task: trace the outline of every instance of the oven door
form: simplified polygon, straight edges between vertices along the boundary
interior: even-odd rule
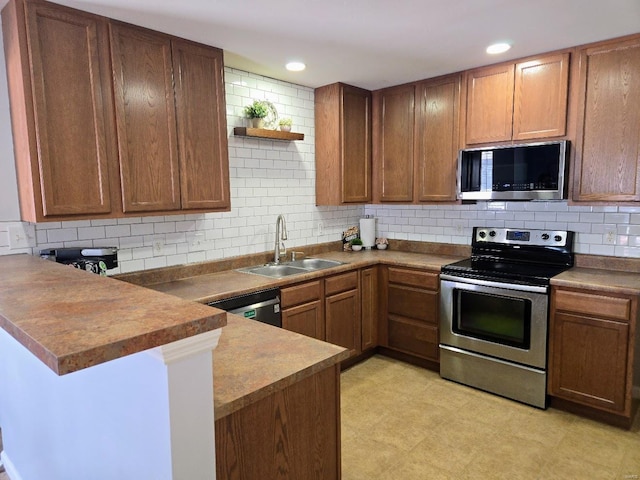
[[[548,295],[545,287],[531,287],[454,277],[449,275],[441,275],[440,343],[442,344],[541,369],[546,369],[548,314]]]

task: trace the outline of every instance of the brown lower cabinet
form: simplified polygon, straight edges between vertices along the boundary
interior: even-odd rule
[[[381,344],[390,349],[435,362],[439,361],[438,336],[439,273],[400,267],[386,267],[384,271],[384,277],[382,281],[386,286],[385,305],[386,321],[382,321]]]
[[[255,479],[300,479],[335,480],[341,478],[340,441],[339,365],[335,365],[270,395],[227,416],[215,421],[216,451],[216,478],[228,480]]]
[[[286,329],[348,348],[353,356],[378,346],[379,303],[379,267],[375,266],[330,276],[281,288],[282,327]]]
[[[361,317],[361,350],[365,351],[378,346],[379,314],[379,298],[380,278],[379,271],[380,267],[375,266],[360,270]]]
[[[327,342],[342,346],[349,349],[352,355],[361,353],[360,331],[361,327],[360,308],[360,295],[358,271],[353,271],[325,278],[325,338]]]
[[[635,354],[635,332],[638,315],[638,300],[636,296],[621,294],[611,294],[593,290],[552,287],[551,299],[548,391],[551,396],[600,411],[618,417],[619,423],[623,425],[630,423],[633,415],[632,400],[633,367]]]
[[[316,280],[288,287],[281,288],[282,327],[288,330],[292,331],[324,341],[325,333],[325,328],[323,302],[323,287],[322,280]]]

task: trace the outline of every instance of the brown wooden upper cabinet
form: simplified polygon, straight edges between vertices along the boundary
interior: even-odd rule
[[[416,89],[415,84],[409,84],[377,91],[373,93],[374,129],[374,180],[375,202],[412,202],[414,182],[413,171],[416,133],[415,120]]]
[[[315,149],[316,171],[316,205],[335,205],[365,203],[372,201],[371,186],[371,92],[341,83],[337,83],[321,87],[315,90],[315,124],[316,134]]]
[[[455,201],[455,183],[456,161],[459,144],[459,107],[461,76],[456,74],[374,92],[374,198],[376,202],[395,202],[410,203],[448,201]]]
[[[575,165],[573,179],[573,201],[594,201],[617,202],[640,201],[640,103],[640,36],[635,36],[627,39],[604,43],[582,49],[579,53],[580,60],[577,135],[575,146]]]
[[[222,51],[61,6],[35,0],[11,0],[2,11],[3,31],[21,212],[22,219],[33,222],[88,218],[112,218],[133,215],[178,213],[184,211],[229,210],[228,163],[222,57]]]
[[[123,207],[125,212],[180,210],[180,191],[177,138],[172,76],[171,41],[168,37],[132,26],[114,23],[111,27],[112,61],[113,65],[116,120],[121,171]]]
[[[224,209],[229,207],[228,186],[228,157],[226,145],[226,112],[218,107],[218,92],[223,92],[222,71],[222,53],[216,49],[194,45],[149,30],[114,22],[111,26],[112,55],[118,141],[121,171],[123,206],[125,212],[164,211],[194,209]]]
[[[8,3],[2,11],[3,36],[8,77],[14,147],[22,219],[34,222],[56,217],[82,214],[109,215],[114,211],[113,181],[117,183],[117,165],[114,134],[109,57],[108,24],[102,18],[49,3],[15,0]]]
[[[459,111],[461,79],[460,74],[418,83],[417,92],[419,103],[419,115],[417,119],[417,146],[415,172],[416,183],[415,190],[415,200],[419,202],[451,202],[456,200],[456,169],[459,146]]]
[[[513,63],[475,69],[467,72],[467,92],[465,141],[467,145],[508,141],[564,136],[566,132],[566,125],[569,61],[570,53],[562,53],[543,56],[514,64]]]

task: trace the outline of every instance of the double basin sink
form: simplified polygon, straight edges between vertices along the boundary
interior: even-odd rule
[[[281,278],[293,275],[307,273],[337,266],[342,264],[342,262],[332,260],[313,258],[303,258],[305,259],[278,263],[280,264],[268,264],[249,267],[239,269],[238,271],[248,273],[260,275],[273,278]]]

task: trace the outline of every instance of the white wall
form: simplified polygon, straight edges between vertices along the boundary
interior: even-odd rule
[[[9,104],[6,73],[2,35],[0,35],[0,222],[7,221],[16,221],[20,219],[19,206],[17,194],[17,185],[14,161]],[[2,248],[3,240],[2,226],[0,224],[0,249]]]

